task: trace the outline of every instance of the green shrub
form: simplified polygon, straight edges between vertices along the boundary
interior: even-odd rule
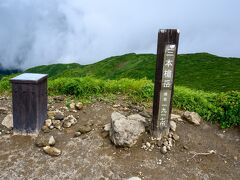
[[[58,78],[53,80],[49,80],[48,91],[50,95],[56,95],[63,94],[70,95],[87,99],[87,98],[94,97],[110,95],[110,96],[117,95],[122,95],[130,97],[134,100],[138,102],[145,101],[151,101],[153,97],[153,91],[154,87],[152,81],[145,79],[138,80],[123,78],[125,79],[113,80],[108,80],[98,79],[91,77],[84,77],[82,78]],[[231,92],[221,93],[212,93],[186,88],[187,87],[176,86],[175,89],[173,99],[173,107],[185,110],[198,112],[202,118],[206,120],[213,122],[219,122],[222,128],[240,125],[240,92],[235,91]],[[0,93],[6,92],[6,91],[10,93],[11,89],[9,81],[10,77],[0,80]]]
[[[216,105],[222,109],[218,112],[217,116],[218,115],[220,123],[223,128],[240,125],[240,92],[235,91],[231,91],[231,92],[224,93],[220,93],[217,97],[216,95]]]
[[[10,79],[10,77],[3,77],[0,81],[0,93],[7,93],[11,91],[11,85],[9,81]]]

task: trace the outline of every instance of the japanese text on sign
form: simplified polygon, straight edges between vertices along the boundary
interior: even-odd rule
[[[171,45],[166,45],[164,55],[163,66],[162,77],[162,81],[160,95],[159,117],[158,124],[159,127],[162,128],[166,127],[169,118],[170,104],[172,93],[173,79],[175,60],[176,49],[176,45],[170,44]]]

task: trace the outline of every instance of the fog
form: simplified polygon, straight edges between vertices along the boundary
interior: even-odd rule
[[[185,0],[173,0],[169,1],[157,0],[115,0],[49,0],[45,1],[41,0],[0,0],[0,64],[6,68],[19,68],[24,69],[38,65],[57,63],[65,63],[76,62],[82,64],[87,64],[95,62],[111,56],[124,54],[133,52],[138,53],[156,53],[157,34],[159,29],[164,28],[179,28],[181,33],[180,36],[179,53],[209,52],[221,56],[225,56],[240,57],[240,10],[239,12],[240,2],[237,0],[203,0],[199,1]]]

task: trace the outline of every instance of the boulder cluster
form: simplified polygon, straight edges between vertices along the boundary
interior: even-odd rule
[[[149,121],[146,120],[146,115],[141,110],[141,112],[126,116],[118,112],[113,112],[111,116],[111,122],[105,125],[103,128],[105,132],[109,132],[109,137],[112,142],[117,146],[124,147],[131,147],[136,144],[140,136],[144,133],[149,126]],[[160,149],[161,153],[165,154],[169,151],[171,151],[175,144],[180,138],[178,134],[176,133],[177,129],[177,123],[185,120],[191,123],[196,125],[200,125],[201,118],[198,114],[194,112],[190,112],[186,111],[181,115],[171,114],[171,119],[169,123],[169,130],[167,134],[163,137],[161,139],[157,139],[153,137],[149,137],[149,140],[143,139],[142,148],[146,151],[153,151],[154,148]]]

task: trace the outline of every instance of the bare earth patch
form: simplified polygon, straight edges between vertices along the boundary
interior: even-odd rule
[[[151,151],[147,151],[141,148],[143,141],[149,140],[150,135],[146,133],[141,136],[137,144],[130,148],[118,148],[113,145],[109,139],[103,132],[103,126],[110,122],[112,111],[121,111],[126,104],[122,102],[115,102],[122,105],[114,108],[112,104],[103,102],[97,102],[86,106],[81,110],[71,112],[65,112],[65,115],[72,115],[77,118],[77,124],[61,131],[54,129],[45,134],[53,135],[56,141],[56,147],[62,150],[62,154],[57,157],[52,157],[44,153],[42,149],[35,146],[35,142],[33,137],[8,134],[6,128],[0,125],[1,132],[0,139],[0,179],[83,179],[127,179],[135,176],[145,179],[160,179],[164,180],[175,179],[213,179],[234,180],[240,178],[240,128],[238,127],[224,130],[215,125],[203,121],[199,126],[194,126],[186,121],[178,122],[176,132],[181,138],[174,144],[174,148],[166,154],[162,154],[157,146]],[[92,126],[92,131],[77,137],[73,137],[79,126],[87,124]],[[7,107],[11,112],[11,98],[1,98],[0,103],[0,107]],[[59,108],[65,106],[65,101],[51,103],[53,109]],[[0,121],[1,123],[7,113],[0,113]],[[126,108],[123,113],[132,114]],[[45,133],[41,131],[39,135],[44,137]],[[212,150],[216,153],[208,153]],[[148,108],[147,111],[152,111]]]

